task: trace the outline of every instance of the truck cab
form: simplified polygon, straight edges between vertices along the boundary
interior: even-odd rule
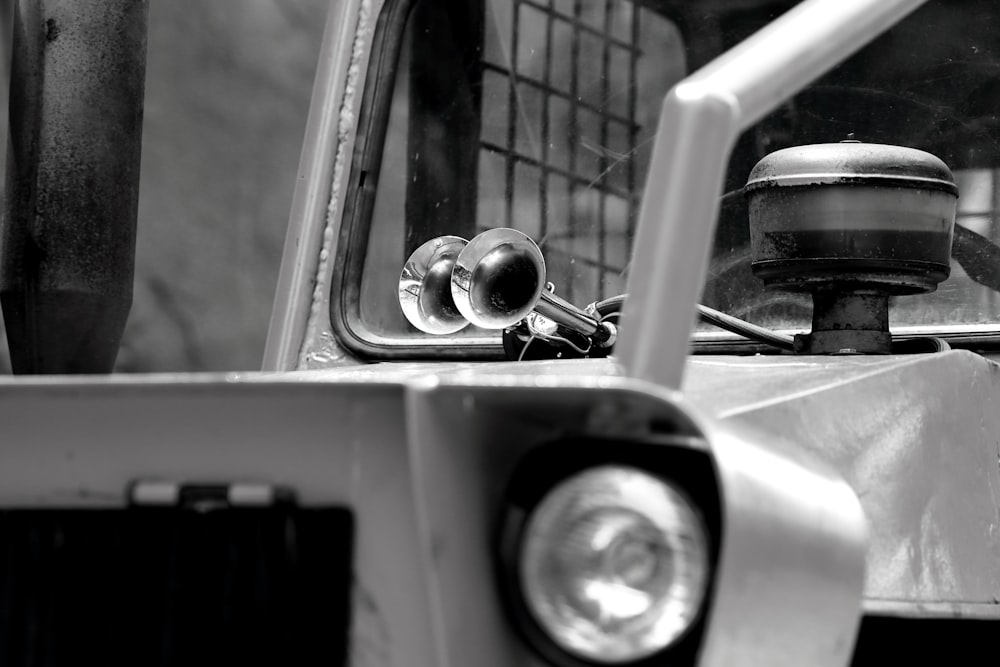
[[[1000,13],[985,2],[780,0],[479,0],[452,7],[426,0],[347,0],[331,3],[262,371],[223,374],[23,376],[0,381],[0,415],[8,435],[0,453],[0,652],[6,664],[223,664],[232,662],[366,666],[509,665],[865,665],[892,660],[953,660],[960,648],[989,650],[1000,612],[1000,421],[993,407],[1000,393],[994,350],[999,339],[995,79]]]

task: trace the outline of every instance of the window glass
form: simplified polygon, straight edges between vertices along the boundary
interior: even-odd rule
[[[408,20],[397,73],[371,225],[359,307],[365,327],[381,336],[420,335],[404,319],[395,298],[400,269],[409,253],[429,238],[450,233],[467,238],[492,227],[514,227],[535,238],[544,253],[548,278],[560,295],[581,305],[624,291],[628,256],[653,132],[663,95],[685,74],[685,55],[679,30],[669,18],[649,8],[615,0],[491,0],[469,3],[459,11],[425,0],[415,3]],[[479,336],[490,333],[469,328],[460,335]]]
[[[427,339],[405,321],[395,298],[399,271],[410,252],[426,240],[445,233],[469,238],[491,227],[515,227],[539,242],[557,294],[580,306],[625,292],[633,234],[661,100],[672,85],[797,4],[790,0],[691,1],[680,0],[480,0],[447,8],[430,0],[416,0],[409,11],[398,62],[371,220],[360,221],[368,239],[357,309],[365,329],[378,337],[403,340]],[[751,272],[747,207],[742,188],[753,165],[768,153],[789,146],[854,139],[919,148],[935,154],[952,167],[961,193],[951,277],[932,295],[893,298],[892,327],[991,327],[1000,321],[1000,232],[996,223],[1000,161],[1000,8],[985,0],[932,0],[895,28],[779,108],[739,138],[731,158],[703,303],[772,328],[808,329],[811,310],[809,297],[764,290]],[[496,340],[496,333],[468,329],[456,335],[464,340]]]

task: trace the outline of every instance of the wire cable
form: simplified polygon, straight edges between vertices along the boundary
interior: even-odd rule
[[[697,303],[698,316],[701,321],[718,327],[746,338],[772,346],[782,350],[794,351],[794,337],[778,333]],[[612,315],[617,316],[628,295],[619,295],[595,303],[587,310],[593,310],[603,319]]]
[[[696,304],[700,320],[749,339],[768,344],[783,350],[794,351],[794,340],[792,336],[778,333],[700,304]]]

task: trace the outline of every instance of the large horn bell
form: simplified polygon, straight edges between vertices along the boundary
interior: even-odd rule
[[[398,299],[403,312],[408,321],[419,330],[431,334],[442,335],[454,333],[466,327],[469,323],[456,308],[452,296],[452,271],[460,252],[469,244],[465,239],[455,236],[441,236],[425,242],[412,253],[402,270],[398,287]]]
[[[543,291],[545,279],[545,264],[541,251],[530,237],[514,229],[499,228],[486,231],[473,238],[458,257],[452,273],[451,292],[453,301],[459,312],[474,325],[489,329],[502,329],[513,325],[523,319],[533,310]]]

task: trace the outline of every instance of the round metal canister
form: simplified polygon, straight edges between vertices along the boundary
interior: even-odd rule
[[[898,146],[847,141],[839,143],[808,145],[779,150],[764,157],[751,172],[745,190],[748,201],[754,274],[769,286],[807,290],[832,281],[876,285],[895,294],[930,292],[949,275],[951,246],[958,192],[951,170],[940,159],[924,151]]]

